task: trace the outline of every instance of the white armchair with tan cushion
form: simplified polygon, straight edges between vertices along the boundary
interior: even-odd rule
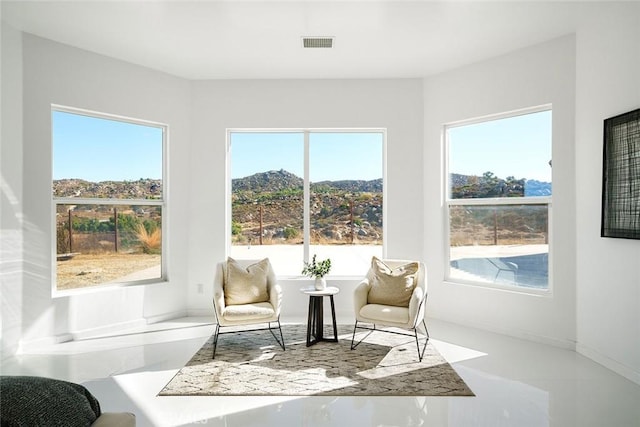
[[[268,258],[260,260],[237,260],[229,258],[224,262],[217,263],[214,279],[214,295],[213,300],[217,322],[214,335],[213,359],[215,356],[219,334],[228,333],[219,331],[221,327],[233,327],[245,325],[265,324],[280,346],[285,349],[279,318],[281,308],[282,292]],[[273,331],[276,327],[272,328],[271,323],[276,323],[280,334],[280,340]]]
[[[427,293],[426,282],[426,270],[424,264],[418,261],[391,259],[381,260],[374,256],[366,276],[354,291],[354,310],[356,320],[352,339],[351,350],[355,349],[368,335],[374,331],[408,334],[404,332],[398,332],[388,328],[399,328],[409,330],[411,336],[415,337],[419,360],[422,360],[429,336],[424,318]],[[355,343],[356,329],[365,329],[371,331],[364,337]],[[420,348],[418,330],[421,324],[423,327],[426,340],[422,349]],[[386,328],[378,330],[378,325]],[[373,326],[362,326],[366,324]]]

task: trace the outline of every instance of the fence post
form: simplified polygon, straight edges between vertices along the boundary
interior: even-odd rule
[[[351,233],[351,243],[353,246],[354,240],[354,227],[353,208],[353,200],[349,200],[350,211],[350,215]]]
[[[496,245],[498,244],[497,225],[497,208],[494,208],[494,213],[493,211],[494,217],[494,245]]]
[[[259,205],[259,244],[262,245],[263,243],[263,209],[262,205]]]
[[[118,250],[118,224],[117,207],[114,207],[114,222],[115,226],[114,243],[115,251],[117,254]]]
[[[69,253],[72,253],[73,251],[72,240],[72,211],[70,208],[68,211],[68,221],[69,241]]]

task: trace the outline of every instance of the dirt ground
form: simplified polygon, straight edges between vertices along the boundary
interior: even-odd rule
[[[73,289],[94,286],[114,281],[128,275],[150,269],[150,277],[137,276],[136,279],[160,277],[161,255],[136,253],[108,253],[104,254],[78,254],[67,260],[57,262],[57,290]]]

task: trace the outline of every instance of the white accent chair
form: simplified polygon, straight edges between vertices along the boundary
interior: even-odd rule
[[[372,265],[365,278],[356,288],[354,292],[354,309],[356,319],[352,338],[351,349],[353,350],[374,331],[384,332],[410,336],[415,338],[419,358],[421,362],[429,339],[429,333],[424,319],[427,294],[426,279],[426,268],[422,262],[396,259],[385,259],[379,260],[389,269],[390,276],[397,274],[398,270],[410,263],[418,263],[418,268],[414,278],[415,286],[412,291],[406,292],[406,304],[400,305],[395,301],[390,304],[381,303],[380,298],[374,302],[370,301],[370,292],[376,283],[376,274],[378,274],[374,265],[376,259],[375,256]],[[370,330],[367,334],[357,342],[355,341],[356,329]],[[424,347],[420,348],[418,329],[421,324],[424,329]],[[409,332],[391,330],[388,328],[398,328],[408,330]],[[379,330],[378,325],[386,328]],[[368,324],[373,326],[364,326],[360,324]]]
[[[225,294],[228,283],[228,261],[217,263],[214,279],[214,294],[213,301],[216,317],[216,323],[213,346],[213,359],[215,357],[219,335],[229,333],[245,332],[268,329],[283,350],[285,350],[285,346],[279,319],[281,309],[282,291],[276,280],[275,274],[267,258],[266,261],[266,296],[256,302],[233,303]],[[266,260],[230,260],[246,270]],[[251,329],[243,329],[224,332],[219,331],[224,327],[235,327],[245,325],[255,325],[258,324],[266,324],[266,327]],[[280,340],[274,332],[275,329],[279,330]],[[277,327],[272,327],[272,323],[276,323]],[[237,286],[234,291],[238,292]]]

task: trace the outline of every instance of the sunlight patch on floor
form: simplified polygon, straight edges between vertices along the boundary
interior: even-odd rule
[[[480,351],[439,340],[434,339],[430,339],[430,341],[433,345],[443,357],[446,360],[451,364],[481,357],[487,356],[488,354]]]
[[[118,375],[113,377],[117,384],[153,425],[158,427],[191,424],[206,424],[211,420],[220,419],[229,415],[263,407],[275,405],[301,398],[294,396],[261,396],[257,398],[253,396],[231,396],[227,397],[215,396],[162,396],[157,396],[158,392],[170,381],[178,370],[165,370],[163,371],[149,371]]]

